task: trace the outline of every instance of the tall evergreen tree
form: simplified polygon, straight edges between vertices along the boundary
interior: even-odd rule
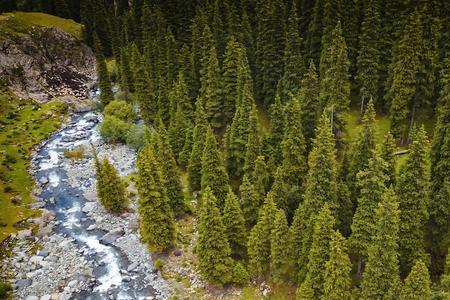
[[[188,172],[188,177],[189,187],[192,192],[201,190],[202,164],[202,160],[200,159],[203,155],[203,151],[205,142],[208,125],[202,104],[199,100],[197,100],[196,107],[196,115],[195,126],[193,130],[192,146],[192,150],[190,154],[189,162],[187,170]]]
[[[244,216],[240,205],[239,200],[230,188],[226,197],[223,211],[223,221],[225,228],[225,232],[226,236],[231,248],[231,252],[234,257],[242,258],[246,257],[247,233]]]
[[[399,247],[400,261],[403,272],[409,269],[413,266],[415,260],[425,258],[425,228],[428,221],[429,194],[430,180],[429,146],[425,130],[422,126],[420,129],[413,133],[413,140],[410,146],[410,153],[406,162],[401,170],[396,189],[399,201],[400,215]]]
[[[220,212],[217,206],[215,197],[210,189],[206,188],[203,192],[202,199],[203,205],[201,205],[198,229],[198,239],[196,247],[199,260],[200,271],[205,278],[214,283],[223,284],[230,282],[231,278],[232,265],[231,252],[230,246],[227,240],[226,231]]]
[[[288,238],[289,228],[288,226],[285,212],[283,210],[279,209],[276,214],[273,226],[270,237],[271,243],[271,250],[270,254],[271,260],[271,276],[274,281],[279,283],[283,282],[286,278],[288,269]]]
[[[274,169],[281,164],[282,160],[282,151],[281,144],[284,136],[285,124],[284,109],[280,98],[278,94],[270,108],[270,131],[266,141],[265,148],[266,146],[265,153],[268,158],[269,156],[269,165],[271,169]]]
[[[223,164],[223,162],[214,134],[210,128],[207,130],[201,165],[201,186],[202,190],[209,187],[217,200],[217,204],[220,209],[223,209],[225,200],[229,189],[227,172]]]
[[[398,255],[399,212],[397,199],[393,189],[389,189],[384,195],[375,212],[376,214],[375,234],[368,250],[368,259],[365,270],[363,274],[361,286],[361,299],[383,299],[387,295],[393,287],[399,276]]]
[[[380,38],[381,30],[381,21],[379,0],[371,0],[364,3],[364,19],[362,23],[361,33],[359,38],[360,44],[359,52],[357,60],[357,76],[356,78],[360,87],[360,94],[362,98],[362,103],[367,100],[372,98],[378,107],[379,105],[380,77],[380,60],[381,42]]]
[[[106,106],[110,101],[114,100],[114,96],[112,92],[112,86],[110,77],[107,68],[105,59],[103,53],[103,48],[99,38],[98,38],[97,34],[94,34],[94,39],[95,53],[97,64],[97,70],[98,78],[100,93],[100,100],[103,106]]]
[[[246,142],[245,151],[244,164],[243,169],[244,173],[250,174],[254,171],[255,167],[255,163],[260,153],[261,147],[259,126],[257,114],[257,110],[256,105],[252,105],[249,116],[248,121],[249,122],[247,144]]]
[[[396,148],[396,144],[394,138],[390,132],[388,132],[385,137],[384,141],[381,146],[381,155],[383,159],[386,163],[386,167],[385,174],[387,175],[387,179],[386,186],[395,185],[397,179],[396,170],[396,164],[397,162],[395,152]]]
[[[333,233],[334,219],[327,203],[325,204],[318,214],[314,218],[314,227],[311,247],[308,255],[307,272],[305,280],[301,284],[297,292],[297,299],[320,299],[324,294],[325,274],[326,266],[330,256],[330,243]],[[310,291],[312,291],[312,298],[310,298]],[[304,294],[308,295],[306,298]]]
[[[168,99],[170,103],[170,113],[171,121],[173,121],[175,113],[178,107],[179,106],[185,116],[190,120],[194,120],[194,113],[191,102],[188,92],[188,88],[184,79],[184,75],[181,71],[178,75],[177,79],[170,90],[168,94]]]
[[[432,295],[430,286],[431,282],[427,267],[423,261],[417,260],[410,272],[404,283],[399,296],[399,300],[432,300]]]
[[[98,183],[97,187],[101,189],[96,192],[100,201],[105,208],[107,210],[114,213],[118,213],[122,212],[127,209],[128,203],[129,202],[126,196],[126,188],[124,183],[117,171],[107,158],[104,158],[100,165],[98,169],[100,172],[97,173],[97,177]]]
[[[335,231],[332,235],[329,248],[330,248],[329,260],[327,262],[325,267],[324,286],[324,293],[321,299],[326,300],[349,300],[353,299],[351,293],[351,279],[350,275],[351,271],[351,263],[347,251],[347,244],[345,238],[341,235],[339,231]]]
[[[152,148],[149,146],[140,152],[137,163],[138,175],[137,186],[139,197],[139,203],[138,210],[140,217],[140,229],[142,240],[147,244],[151,251],[160,252],[173,245],[175,238],[175,226],[173,221],[172,212],[165,188],[165,183],[159,162]]]
[[[261,275],[266,274],[269,270],[270,265],[271,245],[270,237],[274,224],[276,209],[272,193],[269,192],[264,203],[259,212],[257,224],[251,230],[247,246],[248,250],[250,270],[252,271],[254,275]]]
[[[168,132],[169,136],[169,139],[173,154],[176,160],[180,163],[180,154],[184,148],[186,137],[188,130],[192,130],[193,125],[192,125],[191,121],[187,118],[181,105],[179,103],[170,124]]]
[[[344,131],[345,122],[342,114],[349,108],[350,100],[349,61],[347,55],[347,47],[344,39],[342,35],[341,23],[338,22],[330,37],[330,46],[323,51],[323,55],[321,56],[320,67],[321,78],[320,85],[320,103],[322,108],[329,108],[333,116],[333,127],[335,132],[339,133]]]
[[[239,188],[240,195],[241,201],[241,205],[246,224],[249,229],[256,224],[258,217],[258,213],[259,209],[262,204],[260,196],[255,189],[255,186],[251,182],[248,174],[245,174],[243,180],[243,181]]]

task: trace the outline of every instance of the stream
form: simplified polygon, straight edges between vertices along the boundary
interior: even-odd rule
[[[114,147],[105,144],[101,139],[98,132],[98,123],[102,116],[91,112],[80,115],[73,115],[65,127],[51,136],[35,154],[33,161],[34,175],[41,188],[39,196],[44,201],[44,208],[55,213],[53,232],[73,244],[92,273],[87,275],[77,275],[74,286],[79,285],[80,289],[75,289],[70,294],[70,299],[167,299],[167,288],[160,274],[153,269],[151,258],[144,246],[139,241],[137,232],[127,228],[130,219],[137,218],[135,211],[124,217],[120,216],[112,216],[102,210],[95,198],[95,174],[93,170],[93,156],[88,154],[82,162],[72,162],[64,157],[64,151],[84,145],[89,153],[91,144],[103,149],[99,155],[115,157],[111,152]],[[125,154],[115,155],[120,158],[112,161],[118,164],[119,171],[122,176],[135,172],[134,168],[135,152],[125,149]],[[101,222],[107,222],[109,230],[105,230],[105,226],[101,226]],[[90,190],[92,200],[86,197]]]

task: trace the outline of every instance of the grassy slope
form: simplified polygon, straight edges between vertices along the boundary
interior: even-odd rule
[[[64,116],[65,107],[62,103],[56,102],[51,102],[41,106],[35,105],[29,101],[21,100],[6,90],[0,91],[0,103],[4,107],[5,102],[11,104],[0,113],[0,208],[0,242],[10,233],[16,231],[15,224],[23,220],[36,214],[37,212],[27,207],[32,201],[30,193],[34,186],[34,181],[28,172],[29,158],[32,146],[47,138],[50,134],[58,128]],[[22,199],[19,204],[15,206],[11,201],[13,197],[19,195]]]
[[[82,39],[82,25],[79,24],[73,21],[42,13],[16,12],[11,13],[5,13],[0,16],[0,39],[18,35],[25,35],[30,33],[36,27],[54,27],[62,30],[78,39]]]

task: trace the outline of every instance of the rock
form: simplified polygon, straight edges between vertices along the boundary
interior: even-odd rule
[[[39,300],[39,297],[31,295],[30,295],[26,297],[25,300]]]
[[[78,281],[77,280],[73,280],[69,282],[68,285],[68,286],[73,288],[74,287],[78,284]]]
[[[34,256],[32,257],[31,257],[29,261],[30,261],[30,263],[36,264],[40,264],[40,263],[43,259],[43,257],[41,256]]]
[[[26,229],[21,231],[17,234],[17,238],[22,239],[26,239],[26,238],[31,236],[32,232],[31,233],[31,229]]]
[[[38,252],[38,256],[47,257],[49,255],[49,251],[47,250],[41,250]]]
[[[175,249],[177,250],[174,250],[173,254],[178,257],[179,255],[180,257],[182,253],[179,249]]]
[[[47,295],[42,296],[41,295],[40,300],[51,300],[52,298],[52,296],[47,294]]]
[[[32,284],[32,280],[28,278],[29,279],[20,279],[15,282],[16,287],[20,290],[21,289],[28,287]]]
[[[95,208],[96,207],[96,203],[94,202],[88,202],[83,206],[82,211],[86,213],[92,212]]]
[[[17,195],[13,197],[12,196],[11,200],[14,205],[16,205],[20,204],[23,199],[21,195]]]
[[[94,224],[90,225],[87,229],[88,231],[92,231],[96,229],[98,227]]]
[[[42,177],[39,179],[39,183],[43,185],[44,185],[48,184],[49,180],[47,177]]]
[[[137,232],[139,228],[139,220],[136,218],[135,218],[131,220],[130,221],[128,225],[128,228],[134,232]]]
[[[123,282],[130,282],[131,280],[132,279],[128,276],[123,276],[122,279]]]
[[[139,263],[135,262],[131,264],[130,264],[127,269],[128,272],[132,272],[135,271],[138,266],[138,264]]]
[[[115,242],[117,239],[125,234],[124,230],[122,228],[118,228],[111,231],[100,238],[100,243],[105,245],[109,245]]]

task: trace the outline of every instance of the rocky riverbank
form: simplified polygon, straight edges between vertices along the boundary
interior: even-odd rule
[[[98,116],[90,113],[83,116],[74,116],[69,124],[57,133],[37,151],[33,158],[32,171],[38,184],[34,192],[38,199],[34,206],[43,208],[42,216],[29,221],[36,225],[34,230],[26,229],[10,238],[16,242],[12,251],[15,255],[2,264],[2,274],[8,272],[11,277],[16,299],[167,299],[170,292],[168,287],[158,271],[154,270],[151,257],[147,249],[140,241],[135,198],[131,202],[130,212],[118,216],[107,213],[98,202],[95,189],[95,169],[93,155],[87,152],[81,160],[73,160],[64,157],[64,151],[73,149],[82,145],[87,146],[93,142],[100,157],[107,156],[123,176],[134,172],[135,153],[125,145],[108,145],[100,139],[97,129]]]

